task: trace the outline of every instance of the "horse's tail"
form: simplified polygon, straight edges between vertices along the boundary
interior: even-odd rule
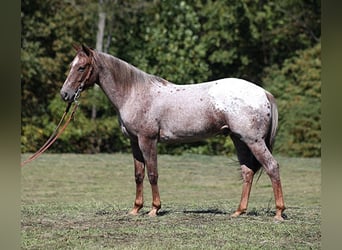
[[[268,100],[269,100],[271,108],[271,120],[269,128],[265,141],[267,147],[272,154],[272,152],[274,143],[277,130],[278,122],[278,111],[276,101],[273,95],[267,91],[265,91]],[[263,172],[263,167],[262,169],[261,166],[260,162],[257,169],[258,172],[260,168],[261,168],[261,170],[257,180],[258,181],[260,177]]]
[[[277,130],[278,122],[278,111],[276,101],[273,95],[270,93],[266,91],[266,95],[270,103],[271,107],[271,122],[267,137],[265,142],[269,150],[272,152],[273,147]]]
[[[278,109],[276,101],[274,97],[270,92],[266,91],[266,95],[269,102],[270,102],[271,108],[271,121],[267,134],[265,141],[267,147],[270,152],[272,153],[273,145],[274,145],[275,137],[277,133],[278,121]],[[257,181],[257,183],[259,179],[263,172],[263,170],[261,163],[255,159],[255,164],[256,168],[255,169],[255,173],[257,172],[261,169]]]

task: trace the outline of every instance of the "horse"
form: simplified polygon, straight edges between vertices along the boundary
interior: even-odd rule
[[[66,102],[72,103],[80,92],[96,84],[101,88],[115,108],[123,134],[129,138],[134,162],[134,174],[136,186],[136,195],[133,208],[129,213],[136,216],[143,205],[143,183],[146,169],[152,192],[152,209],[147,213],[151,216],[156,216],[161,207],[158,183],[157,154],[157,142],[186,142],[202,140],[218,134],[229,135],[236,149],[238,160],[240,164],[243,182],[240,202],[238,207],[231,217],[237,217],[246,212],[254,175],[259,170],[263,167],[271,181],[274,194],[276,209],[274,219],[278,221],[284,220],[283,215],[285,208],[279,170],[279,164],[271,154],[278,123],[278,113],[275,99],[272,94],[255,84],[242,79],[234,78],[228,78],[201,83],[184,85],[177,85],[157,76],[149,74],[126,62],[109,54],[100,52],[86,46],[75,46],[76,55],[70,65],[70,71],[60,91],[61,98]]]

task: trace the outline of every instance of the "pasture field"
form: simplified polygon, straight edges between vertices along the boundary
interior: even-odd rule
[[[159,216],[150,218],[147,214],[151,206],[151,190],[146,176],[145,181],[145,206],[137,217],[128,215],[135,199],[135,187],[132,155],[128,154],[101,154],[89,155],[67,154],[44,154],[38,159],[22,168],[21,187],[21,249],[28,249],[321,249],[321,160],[317,158],[289,158],[276,156],[281,166],[281,175],[286,208],[285,213],[286,221],[279,223],[273,221],[275,206],[270,180],[264,172],[258,181],[254,181],[247,214],[232,219],[228,217],[237,208],[241,193],[242,183],[240,178],[239,165],[235,157],[192,155],[175,156],[159,155],[159,186],[162,204]],[[21,159],[25,159],[29,156],[24,154]]]

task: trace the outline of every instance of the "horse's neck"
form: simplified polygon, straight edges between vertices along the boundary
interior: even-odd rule
[[[101,65],[99,75],[99,83],[98,83],[104,92],[117,109],[117,110],[121,110],[120,109],[131,95],[133,91],[142,91],[146,93],[149,89],[149,85],[145,83],[149,80],[148,79],[149,75],[145,73],[123,61],[119,59],[104,53],[98,53]]]

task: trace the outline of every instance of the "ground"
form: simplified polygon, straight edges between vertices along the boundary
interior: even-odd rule
[[[159,184],[162,206],[158,217],[150,218],[147,214],[151,206],[151,192],[147,178],[145,178],[145,206],[139,216],[131,216],[127,214],[133,206],[135,191],[133,160],[130,154],[102,154],[88,155],[66,154],[44,154],[38,159],[22,168],[22,207],[21,232],[23,249],[210,249],[321,249],[321,159],[290,158],[275,156],[279,160],[286,208],[285,212],[286,220],[278,224],[273,219],[275,208],[270,180],[264,172],[258,181],[253,184],[248,213],[232,220],[229,216],[237,208],[241,193],[242,186],[236,157],[191,155],[175,156],[159,155]],[[22,155],[25,160],[28,155]]]

